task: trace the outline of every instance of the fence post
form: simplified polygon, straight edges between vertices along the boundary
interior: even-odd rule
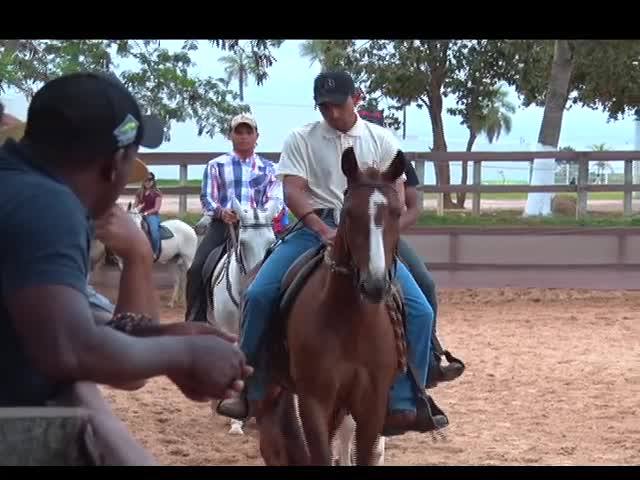
[[[576,188],[577,188],[577,194],[576,217],[578,219],[584,217],[587,212],[587,205],[588,193],[583,188],[589,184],[589,163],[586,157],[580,154],[577,157],[578,161],[578,176]]]
[[[623,204],[624,216],[632,216],[632,190],[627,190],[633,183],[633,160],[624,160],[624,183],[625,187]]]
[[[187,186],[188,172],[188,164],[180,164],[179,177],[180,182],[180,186]],[[179,215],[184,216],[187,212],[187,195],[182,192],[179,196]]]
[[[475,160],[477,161],[473,161],[473,186],[480,186],[482,182],[481,181],[481,161]],[[474,190],[472,200],[472,215],[476,216],[480,215],[480,208],[481,196],[480,192],[475,192]]]
[[[416,174],[420,183],[420,185],[424,185],[425,179],[425,161],[422,159],[414,158]],[[424,192],[418,189],[417,194],[417,200],[419,211],[422,211],[424,208]]]

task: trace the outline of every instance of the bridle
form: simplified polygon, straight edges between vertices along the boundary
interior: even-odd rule
[[[345,275],[352,276],[355,287],[359,284],[361,276],[360,270],[354,262],[354,257],[351,252],[348,242],[344,241],[346,251],[346,255],[349,260],[347,265],[339,265],[331,256],[331,248],[326,248],[324,256],[324,262],[329,268],[330,272]],[[344,193],[344,204],[353,190],[360,188],[379,189],[380,191],[387,192],[394,187],[386,183],[361,183],[348,186]],[[390,284],[394,277],[395,278],[397,267],[398,244],[397,241],[393,251],[393,262],[392,267],[388,269],[387,274]],[[339,225],[346,230],[348,229],[348,221],[343,207],[340,213]]]
[[[247,268],[242,254],[242,250],[240,247],[240,243],[236,237],[236,232],[234,227],[229,224],[229,230],[232,247],[231,251],[226,256],[225,263],[221,272],[222,272],[226,278],[226,289],[229,297],[236,308],[240,308],[240,302],[233,294],[231,282],[229,274],[229,270],[231,262],[231,252],[235,258],[235,263],[239,268],[242,276],[247,275]],[[262,222],[257,222],[244,225],[240,223],[238,231],[255,229],[272,228],[272,223]],[[214,282],[215,286],[219,285],[219,282]]]

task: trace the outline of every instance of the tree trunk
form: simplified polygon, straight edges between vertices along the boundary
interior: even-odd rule
[[[560,136],[563,116],[569,93],[569,87],[571,76],[573,72],[574,60],[570,45],[568,40],[559,40],[555,42],[554,56],[545,104],[542,122],[539,134],[538,141],[541,145],[557,148]]]
[[[239,82],[239,93],[240,101],[243,102],[244,100],[244,72],[242,68],[240,68],[238,76]]]
[[[444,134],[444,130],[442,117],[443,101],[440,87],[432,85],[430,96],[429,108],[428,108],[431,121],[433,140],[433,151],[440,152],[447,152],[447,146]],[[450,170],[449,163],[445,162],[434,162],[434,167],[437,185],[450,185]],[[451,194],[445,193],[443,196],[444,209],[452,209],[455,205],[452,201]]]
[[[402,136],[403,140],[407,139],[406,138],[406,104],[403,109],[403,116],[402,131],[403,129]]]
[[[239,54],[238,72],[239,88],[239,93],[240,101],[243,102],[244,100],[244,93],[245,71],[245,67],[243,55],[242,51],[240,51]]]
[[[461,178],[461,184],[466,186],[468,179],[468,161],[462,161]],[[463,209],[465,208],[466,196],[466,192],[461,192],[456,194],[456,204],[458,208]],[[471,130],[469,136],[466,148],[466,152],[471,152],[474,144],[477,138],[477,134]]]
[[[559,142],[563,116],[569,93],[569,87],[574,65],[574,57],[569,40],[555,40],[554,55],[545,103],[542,122],[538,139],[539,148],[547,150],[556,150]],[[525,215],[548,215],[552,213],[550,205],[552,194],[548,193],[533,193],[528,195],[525,210]],[[534,164],[531,184],[538,184],[553,183],[554,176],[551,172],[555,163],[554,159],[535,159]]]

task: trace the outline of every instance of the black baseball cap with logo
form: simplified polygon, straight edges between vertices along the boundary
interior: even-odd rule
[[[129,146],[133,144],[150,148],[156,148],[162,143],[164,135],[164,124],[158,116],[143,115],[136,100],[123,84],[115,76],[99,73],[75,73],[62,76],[48,82],[35,94],[29,105],[25,129],[24,138],[33,144],[62,151],[76,150],[85,152],[110,153]]]
[[[314,84],[314,100],[317,105],[325,103],[329,103],[337,105],[341,105],[345,103],[349,97],[354,95],[356,92],[355,84],[352,78],[347,72],[335,71],[333,72],[324,72],[319,74],[316,78]]]

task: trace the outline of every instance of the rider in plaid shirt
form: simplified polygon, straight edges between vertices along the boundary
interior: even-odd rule
[[[233,145],[233,152],[213,159],[208,162],[203,175],[201,199],[203,213],[212,217],[208,230],[199,246],[187,276],[187,307],[185,315],[185,321],[206,321],[206,302],[204,298],[206,290],[202,276],[202,269],[210,253],[225,242],[227,226],[235,223],[239,220],[231,207],[233,196],[244,206],[262,208],[270,201],[276,201],[284,206],[281,182],[276,179],[274,166],[271,162],[258,156],[255,151],[258,136],[257,123],[252,116],[245,114],[235,116],[231,123],[230,135]],[[285,207],[274,221],[274,231],[279,234],[288,220]]]

